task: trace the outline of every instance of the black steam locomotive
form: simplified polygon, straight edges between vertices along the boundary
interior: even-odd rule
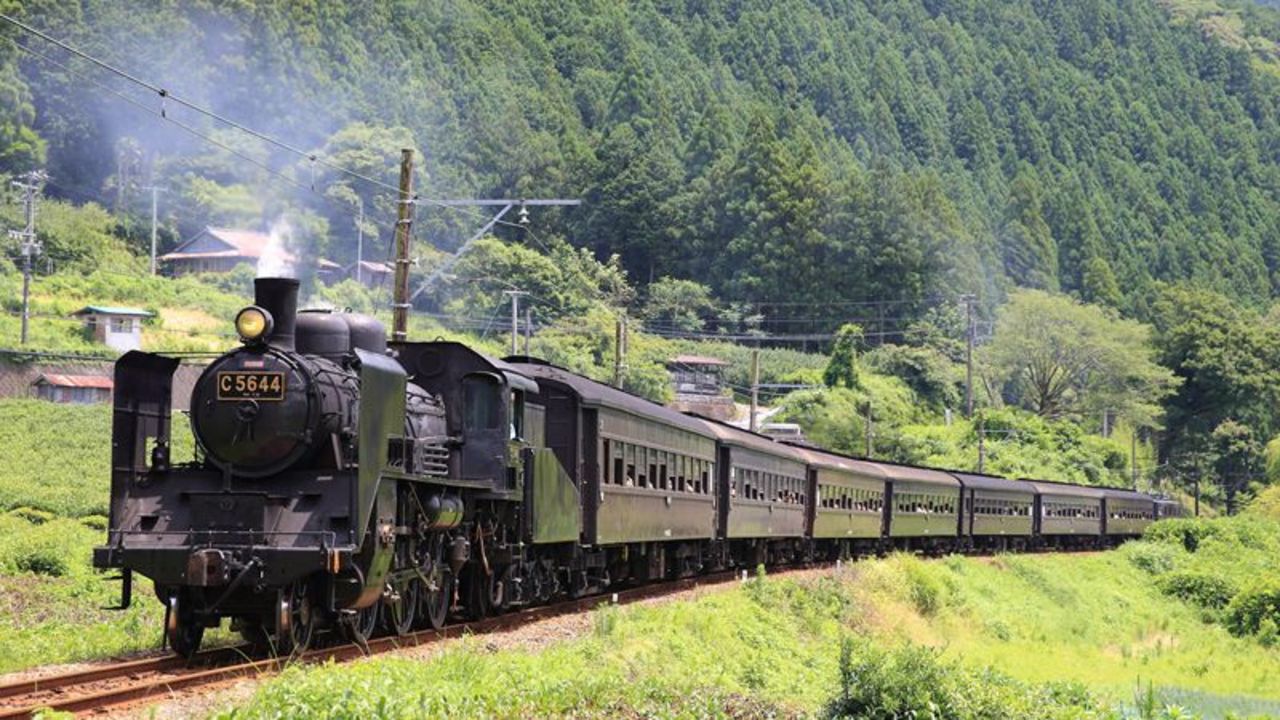
[[[717,569],[881,552],[894,546],[930,552],[1109,545],[1131,536],[1159,517],[1181,513],[1180,505],[1131,491],[1030,482],[872,462],[781,443],[713,421],[687,416],[530,358],[492,359],[452,342],[387,343],[382,325],[368,316],[297,309],[296,280],[257,279],[255,304],[240,311],[234,322],[243,344],[206,367],[193,390],[189,417],[198,447],[194,462],[170,462],[170,408],[175,358],[129,352],[116,364],[110,521],[107,544],[94,550],[96,567],[123,569],[125,606],[130,602],[134,571],[150,579],[166,609],[166,636],[173,651],[188,656],[198,649],[205,629],[228,617],[245,638],[283,654],[307,647],[317,629],[337,629],[356,639],[443,625],[450,614],[478,617],[555,598]]]

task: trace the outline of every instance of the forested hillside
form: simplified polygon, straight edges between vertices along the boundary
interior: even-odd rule
[[[3,3],[12,13],[117,65],[326,159],[391,183],[398,146],[412,142],[425,160],[419,182],[423,196],[570,196],[587,200],[580,209],[536,213],[537,237],[557,235],[605,254],[618,253],[633,279],[698,278],[724,301],[818,303],[901,299],[907,314],[969,290],[993,301],[1012,284],[1062,290],[1145,317],[1158,281],[1190,280],[1256,306],[1270,299],[1280,258],[1280,81],[1250,49],[1235,47],[1152,0],[653,2],[548,2],[544,0],[365,3],[35,1]],[[47,59],[4,45],[1,170],[18,171],[48,161],[51,193],[80,201],[94,199],[132,215],[122,230],[142,245],[152,183],[164,186],[165,243],[206,223],[265,223],[287,209],[297,214],[313,248],[339,260],[352,259],[356,196],[362,199],[378,254],[386,252],[393,206],[389,192],[210,122],[12,27],[4,33]],[[448,250],[483,222],[472,214],[423,204],[419,209],[420,236]],[[288,183],[126,103],[111,90],[194,126],[297,182]]]

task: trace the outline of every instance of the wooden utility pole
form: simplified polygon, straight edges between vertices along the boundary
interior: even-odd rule
[[[525,357],[530,357],[530,350],[532,331],[532,315],[531,308],[526,305],[525,312],[524,352]]]
[[[872,458],[874,453],[873,438],[874,438],[873,423],[872,405],[869,400],[865,406],[864,425],[865,423],[865,457]]]
[[[1136,453],[1138,430],[1136,424],[1131,430],[1131,478],[1133,489],[1137,491],[1138,471],[1138,467]]]
[[[406,148],[401,150],[401,161],[399,181],[399,199],[397,208],[396,239],[393,309],[393,340],[402,342],[407,340],[408,311],[410,306],[409,289],[410,243],[413,205],[412,180],[413,150]]]
[[[616,322],[615,349],[615,356],[613,386],[621,388],[623,384],[625,372],[625,360],[627,348],[627,331],[626,316],[624,315],[619,317]]]
[[[505,290],[503,294],[509,296],[511,300],[511,333],[510,346],[512,355],[516,355],[518,351],[518,346],[519,330],[518,326],[519,312],[519,298],[529,293],[519,290]]]
[[[150,244],[150,271],[153,276],[158,273],[157,256],[158,209],[158,194],[164,191],[163,189],[153,185],[142,189],[151,191],[151,221]]]
[[[759,348],[752,349],[751,364],[751,391],[750,406],[749,429],[752,432],[756,432],[758,428],[758,423],[757,419],[759,400]]]
[[[966,418],[972,418],[974,409],[973,386],[973,353],[975,341],[975,327],[973,317],[973,304],[975,297],[971,295],[965,295],[961,297],[965,304],[966,312],[966,387],[965,393]]]
[[[985,466],[985,417],[979,417],[977,429],[978,439],[978,456],[977,473],[983,473]]]

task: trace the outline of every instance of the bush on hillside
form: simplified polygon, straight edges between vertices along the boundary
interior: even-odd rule
[[[1234,634],[1239,636],[1256,635],[1274,644],[1280,625],[1280,577],[1271,576],[1261,579],[1235,595],[1227,606],[1224,617],[1227,628]]]
[[[1144,538],[1157,542],[1181,544],[1188,552],[1195,552],[1205,540],[1221,532],[1222,525],[1194,518],[1177,518],[1159,522],[1148,527],[1144,534]]]
[[[839,661],[839,694],[829,702],[825,713],[828,718],[857,718],[867,720],[895,720],[899,718],[926,718],[968,720],[1021,717],[1078,717],[1084,713],[1101,709],[1087,691],[1078,684],[1025,685],[993,670],[973,670],[941,660],[937,650],[916,646],[887,650],[865,640],[846,637],[842,643]]]
[[[1237,586],[1230,580],[1220,575],[1194,571],[1177,571],[1168,573],[1157,579],[1157,586],[1166,594],[1208,609],[1218,610],[1226,607],[1238,590]]]

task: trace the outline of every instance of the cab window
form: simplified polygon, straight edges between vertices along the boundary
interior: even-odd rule
[[[465,426],[467,430],[495,430],[501,427],[501,395],[498,383],[492,378],[481,375],[473,375],[464,378]]]

